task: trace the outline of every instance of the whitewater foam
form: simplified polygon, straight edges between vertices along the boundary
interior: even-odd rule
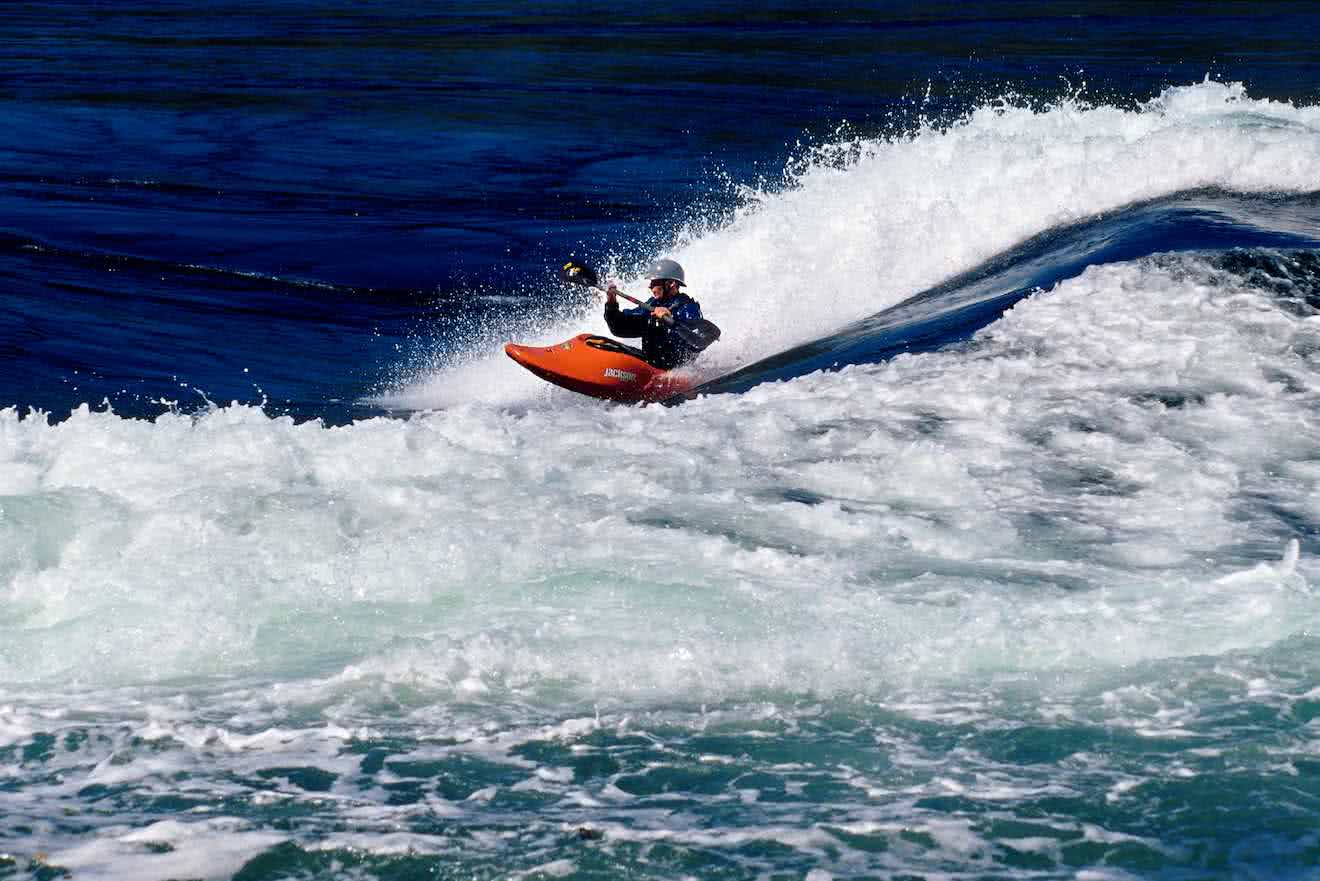
[[[327,428],[238,407],[145,422],[85,410],[56,425],[9,410],[0,415],[1,472],[18,465],[0,531],[8,559],[0,679],[13,683],[137,684],[222,675],[321,680],[300,700],[462,702],[720,700],[764,689],[832,694],[1006,670],[1098,670],[1148,659],[1264,647],[1314,625],[1311,557],[1293,548],[1281,512],[1310,517],[1318,473],[1293,466],[1318,457],[1313,318],[1209,260],[1184,256],[1097,267],[1021,304],[963,348],[761,386],[744,395],[701,399],[675,410],[594,406],[512,410],[473,403],[440,413]]]
[[[1243,85],[1207,81],[1171,89],[1133,109],[1090,104],[1076,96],[1039,110],[1003,101],[982,106],[953,126],[920,128],[904,138],[847,140],[819,147],[793,166],[780,187],[745,190],[745,204],[727,225],[712,231],[699,224],[677,232],[669,254],[682,262],[703,309],[725,330],[720,342],[703,356],[702,367],[713,375],[820,337],[971,268],[1037,233],[1138,202],[1206,186],[1241,192],[1312,192],[1320,178],[1320,108],[1249,98]],[[538,400],[547,390],[499,354],[496,340],[486,340],[482,349],[468,352],[462,367],[429,373],[378,399],[387,406],[421,409],[474,400],[510,403]],[[528,342],[547,344],[583,331],[609,332],[593,307],[548,326]],[[625,278],[623,290],[645,298],[644,277]]]

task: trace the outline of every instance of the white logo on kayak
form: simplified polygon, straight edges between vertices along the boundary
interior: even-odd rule
[[[623,370],[616,368],[608,367],[604,369],[604,376],[608,378],[613,378],[631,382],[637,380],[637,374],[633,372]]]

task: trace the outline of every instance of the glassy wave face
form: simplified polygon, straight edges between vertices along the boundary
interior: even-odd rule
[[[231,104],[203,111],[192,102],[189,60],[164,92],[175,108],[81,81],[82,97],[53,113],[66,147],[45,140],[24,160],[12,131],[39,131],[46,122],[4,104],[15,120],[5,155],[32,164],[0,198],[13,218],[0,238],[0,261],[12,270],[6,409],[0,409],[0,878],[1306,878],[1320,859],[1320,106],[1201,77],[1112,99],[980,100],[952,119],[835,136],[782,152],[771,184],[734,173],[777,155],[748,135],[734,139],[723,196],[688,202],[678,222],[656,235],[652,208],[590,215],[583,179],[537,163],[561,127],[530,128],[528,169],[564,185],[565,227],[507,259],[547,263],[547,251],[589,247],[595,260],[640,294],[636,266],[659,252],[682,261],[708,314],[725,329],[700,366],[705,392],[679,406],[616,407],[545,386],[500,355],[497,344],[604,330],[597,306],[547,282],[510,290],[459,273],[430,290],[405,260],[371,284],[373,255],[445,229],[455,260],[497,255],[537,220],[449,177],[456,207],[441,222],[413,197],[472,132],[420,156],[415,177],[359,164],[362,128],[327,142],[321,167],[273,151],[282,136],[309,162],[321,155],[289,129],[245,130],[254,151],[217,155],[212,190],[152,172],[162,153],[192,156],[185,118],[268,120],[291,86],[264,79],[269,96],[221,68]],[[88,179],[31,169],[84,149],[67,124],[115,135],[107,120],[150,104],[147,129],[117,129],[143,160],[134,184],[106,183],[114,156],[86,155]],[[241,21],[195,12],[217,30],[194,47],[163,16],[159,33],[98,37],[208,59],[255,38]],[[362,37],[356,12],[320,19],[310,35],[270,37],[269,74],[291,57]],[[679,179],[686,159],[634,144],[606,177],[621,194],[639,174]],[[497,119],[502,85],[477,79],[454,120]],[[306,68],[316,103],[346,83],[370,80],[369,55],[342,80],[333,68]],[[473,53],[528,25],[467,24]],[[419,18],[415,65],[454,24]],[[686,36],[697,71],[714,62],[701,27]],[[270,236],[218,222],[217,199]],[[751,89],[755,108],[784,103],[774,89]],[[54,79],[24,81],[44,101]]]

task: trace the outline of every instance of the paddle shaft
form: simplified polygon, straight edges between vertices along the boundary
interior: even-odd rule
[[[647,305],[643,301],[624,293],[616,289],[615,293],[619,297],[624,299],[638,306],[643,306]],[[596,290],[608,294],[608,291],[598,285],[589,285]],[[674,324],[674,319],[670,316],[666,316],[665,321],[669,324]]]
[[[616,295],[626,300],[639,306],[645,306],[644,302],[636,298],[626,294],[616,289]]]

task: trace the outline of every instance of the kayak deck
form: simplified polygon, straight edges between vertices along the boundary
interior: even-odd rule
[[[583,333],[563,343],[542,347],[506,343],[505,350],[510,358],[544,380],[576,392],[598,398],[629,403],[659,401],[687,392],[694,384],[693,379],[681,371],[665,371],[648,364],[640,351],[610,338]]]

